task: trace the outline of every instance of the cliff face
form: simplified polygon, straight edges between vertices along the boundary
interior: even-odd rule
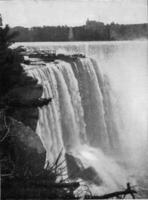
[[[8,147],[11,153],[11,158],[15,165],[15,169],[14,170],[15,174],[19,175],[20,176],[34,176],[40,173],[41,169],[42,171],[44,166],[45,160],[45,150],[38,135],[29,127],[25,126],[24,124],[13,119],[12,118],[10,128],[10,132],[11,136],[9,140]]]
[[[32,85],[26,84],[26,86],[22,85],[12,88],[7,94],[7,98],[5,98],[5,102],[10,106],[7,111],[6,115],[10,117],[5,119],[1,119],[1,121],[6,122],[6,127],[1,125],[1,131],[5,134],[1,134],[3,138],[6,134],[6,138],[2,141],[1,146],[1,156],[8,159],[9,157],[9,162],[7,159],[8,167],[4,162],[4,172],[6,169],[10,172],[18,176],[24,176],[35,175],[42,171],[44,167],[46,156],[46,152],[39,137],[35,132],[39,115],[38,108],[36,107],[31,107],[25,108],[16,106],[11,106],[12,102],[16,101],[18,103],[27,103],[38,100],[42,95],[43,90],[42,86],[36,83],[36,81],[32,81]],[[27,76],[25,74],[26,78],[27,80]],[[3,118],[3,116],[0,117]],[[12,167],[13,164],[13,169]]]
[[[40,99],[42,95],[43,89],[41,85],[35,84],[36,85],[28,86],[22,86],[14,88],[8,93],[9,99],[17,99],[17,102],[24,103],[30,102]],[[16,107],[11,110],[11,116],[15,119],[24,123],[24,125],[28,126],[33,130],[35,131],[36,129],[38,119],[39,111],[38,113],[38,108],[32,108],[32,107],[25,109],[27,108],[20,107]]]

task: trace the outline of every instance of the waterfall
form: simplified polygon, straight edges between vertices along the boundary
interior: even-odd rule
[[[44,66],[39,66],[34,68],[30,68],[29,73],[32,76],[38,79],[39,83],[43,84],[43,97],[48,98],[53,97],[53,101],[49,105],[39,109],[39,119],[37,127],[37,132],[42,140],[47,152],[47,159],[51,164],[55,161],[61,149],[64,149],[64,153],[70,153],[76,158],[80,159],[84,167],[93,167],[103,183],[102,183],[101,187],[108,188],[111,190],[116,189],[121,186],[126,184],[127,179],[125,171],[117,164],[115,160],[110,157],[112,153],[120,151],[119,124],[115,124],[116,116],[114,110],[114,106],[115,100],[111,90],[108,77],[104,75],[95,60],[87,58],[78,58],[74,61],[56,61],[52,63],[48,63]]]

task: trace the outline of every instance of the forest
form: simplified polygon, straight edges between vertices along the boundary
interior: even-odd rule
[[[64,26],[50,26],[36,27],[28,28],[19,26],[11,28],[11,32],[18,31],[19,33],[18,37],[16,37],[15,42],[28,42],[47,41],[103,41],[130,40],[143,39],[147,39],[148,37],[147,33],[148,31],[148,25],[147,23],[143,24],[136,24],[122,25],[114,23],[106,24],[97,21],[87,20],[85,25],[81,26],[74,27]]]

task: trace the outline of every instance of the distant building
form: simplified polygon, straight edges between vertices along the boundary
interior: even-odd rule
[[[104,27],[104,23],[102,22],[97,21],[93,20],[91,20],[87,19],[86,24],[86,28],[89,29],[93,30],[97,30]]]

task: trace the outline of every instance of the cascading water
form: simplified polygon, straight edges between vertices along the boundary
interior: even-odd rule
[[[101,181],[97,188],[97,193],[102,194],[125,186],[127,181],[127,174],[125,170],[119,166],[115,160],[110,157],[113,153],[115,149],[120,153],[119,142],[119,134],[117,125],[115,123],[115,117],[112,104],[113,100],[111,92],[108,78],[102,74],[100,68],[95,60],[87,58],[79,58],[74,61],[69,62],[61,61],[57,61],[53,63],[48,63],[44,66],[39,66],[29,70],[29,74],[37,79],[42,84],[44,89],[43,96],[47,98],[53,97],[53,100],[51,104],[41,109],[40,110],[39,120],[37,128],[37,132],[41,138],[47,151],[47,160],[52,164],[55,160],[63,147],[64,152],[72,154],[74,158],[79,159],[83,165],[84,168],[92,167],[95,171],[97,176]],[[91,180],[91,184],[96,183],[96,180]]]

